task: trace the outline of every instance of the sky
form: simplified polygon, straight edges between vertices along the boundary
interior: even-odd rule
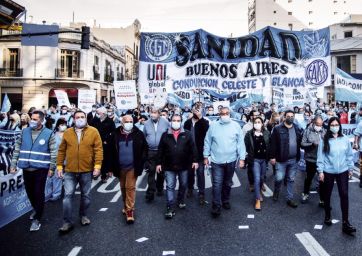
[[[189,31],[201,28],[209,32],[219,36],[240,36],[248,34],[248,0],[100,0],[16,0],[14,1],[24,6],[27,10],[27,21],[31,20],[35,23],[41,23],[44,19],[47,24],[57,23],[66,26],[72,21],[73,10],[75,15],[75,22],[86,22],[89,26],[93,26],[95,19],[97,26],[106,27],[124,27],[132,24],[136,18],[141,22],[141,32],[178,32]]]

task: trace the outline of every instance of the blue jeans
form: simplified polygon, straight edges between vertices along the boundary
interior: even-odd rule
[[[199,166],[197,170],[196,171],[197,180],[197,184],[199,195],[205,195],[205,181],[204,166],[203,162],[198,162]],[[195,178],[195,173],[194,169],[189,169],[188,178],[188,187],[189,189],[193,189],[194,188]]]
[[[179,189],[177,197],[177,200],[179,203],[184,202],[184,198],[187,185],[188,172],[187,170],[179,171],[167,171],[166,169],[165,173],[166,187],[167,203],[167,207],[172,208],[174,207],[175,201],[175,196],[176,178],[178,175],[179,183]]]
[[[254,159],[253,166],[254,185],[255,196],[256,200],[260,200],[261,196],[261,192],[260,190],[261,186],[262,181],[263,182],[266,171],[266,167],[267,163],[265,159]]]
[[[63,214],[64,222],[68,223],[72,223],[72,203],[77,184],[79,183],[80,187],[81,195],[81,199],[79,212],[79,216],[87,216],[87,210],[90,204],[90,194],[92,179],[92,172],[76,173],[66,172],[64,175],[64,187],[63,210]]]
[[[236,166],[236,161],[234,161],[230,163],[221,164],[211,163],[211,170],[212,186],[213,202],[213,206],[217,207],[221,207],[221,204],[229,202],[230,196],[231,188],[233,184],[232,180]]]
[[[292,200],[293,198],[293,190],[295,178],[298,166],[297,163],[296,159],[290,159],[285,162],[277,162],[276,165],[275,186],[274,190],[275,192],[279,192],[282,183],[287,172],[287,200]]]

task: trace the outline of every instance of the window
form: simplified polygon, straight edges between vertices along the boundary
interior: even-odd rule
[[[331,39],[334,40],[338,39],[337,38],[337,35],[335,34],[333,35],[332,35]]]
[[[293,0],[288,0],[288,3],[291,3],[292,1]]]
[[[288,25],[288,26],[290,30],[293,30],[293,24],[291,23],[289,24]]]
[[[61,62],[60,69],[57,73],[58,77],[79,77],[80,73],[79,71],[80,63],[80,53],[79,51],[69,50],[63,50],[65,49],[61,50]]]
[[[309,0],[309,2],[312,2],[312,0]]]
[[[313,12],[314,11],[309,11],[309,14],[312,14]]]
[[[337,3],[339,1],[335,0],[333,2],[333,3]]]
[[[276,24],[278,23],[274,22],[274,26],[278,25]]]
[[[309,26],[312,26],[313,24],[313,22],[309,22]]]
[[[288,12],[288,15],[292,15],[292,12]]]
[[[352,31],[345,31],[344,34],[344,38],[349,38],[353,36]]]
[[[334,12],[334,15],[337,15],[338,13],[339,12]]]
[[[278,12],[274,10],[274,14],[276,14]]]

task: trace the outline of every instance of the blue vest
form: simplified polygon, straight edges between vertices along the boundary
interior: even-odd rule
[[[22,143],[20,147],[20,150],[18,162],[18,167],[22,169],[32,168],[39,169],[49,169],[50,165],[50,157],[49,140],[52,135],[52,131],[50,129],[44,128],[37,137],[33,143],[32,136],[32,129],[29,127],[23,130],[22,139]]]

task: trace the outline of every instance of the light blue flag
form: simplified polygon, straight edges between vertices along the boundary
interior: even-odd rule
[[[1,112],[4,113],[9,112],[11,107],[11,104],[7,94],[5,94],[2,105]]]

